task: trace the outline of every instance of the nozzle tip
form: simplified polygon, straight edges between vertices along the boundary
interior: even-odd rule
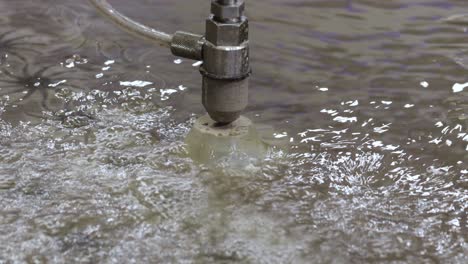
[[[237,112],[226,112],[212,111],[208,111],[209,116],[215,121],[216,121],[218,125],[226,125],[231,123],[237,120],[240,116],[242,112],[241,111]]]

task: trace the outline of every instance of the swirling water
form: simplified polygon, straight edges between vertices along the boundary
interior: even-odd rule
[[[187,156],[184,140],[196,116],[203,114],[200,98],[200,77],[193,61],[175,59],[168,51],[137,40],[101,18],[85,1],[0,0],[0,263],[352,263],[468,263],[468,47],[468,2],[453,0],[352,0],[321,1],[277,0],[247,1],[251,27],[253,74],[249,109],[245,113],[259,126],[274,126],[273,137],[288,140],[288,147],[244,168],[233,168],[226,164],[214,167],[195,163]],[[209,11],[209,0],[112,1],[119,10],[142,22],[172,32],[181,29],[203,33],[203,20]]]

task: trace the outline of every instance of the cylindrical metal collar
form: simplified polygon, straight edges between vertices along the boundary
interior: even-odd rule
[[[240,1],[236,0],[217,0],[217,2],[221,5],[234,5],[238,3]]]

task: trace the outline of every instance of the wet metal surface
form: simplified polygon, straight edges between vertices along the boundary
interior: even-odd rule
[[[255,161],[243,168],[233,168],[229,159],[220,161],[216,167],[193,163],[188,157],[184,140],[196,117],[203,114],[200,77],[194,62],[173,57],[168,50],[153,47],[119,30],[103,19],[84,1],[67,1],[0,0],[0,263],[96,263],[401,263],[468,263],[468,2],[453,0],[350,0],[322,1],[276,0],[248,1],[248,15],[251,20],[252,61],[251,100],[246,115],[258,125],[275,127],[272,138],[289,142],[287,150],[273,149],[266,160]],[[209,5],[207,0],[115,1],[115,7],[141,22],[171,32],[182,29],[202,33]]]

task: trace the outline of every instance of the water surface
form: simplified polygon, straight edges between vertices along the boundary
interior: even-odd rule
[[[229,158],[215,167],[193,163],[187,154],[184,139],[196,117],[202,115],[200,77],[193,61],[174,58],[168,51],[135,39],[103,19],[84,1],[0,0],[0,263],[123,263],[468,263],[468,2],[453,0],[351,0],[321,1],[277,0],[247,1],[251,28],[253,74],[248,115],[258,126],[274,126],[274,137],[289,142],[287,150],[273,150],[266,160],[254,161],[244,168],[232,168]],[[115,7],[138,21],[171,32],[178,30],[202,32],[210,0],[183,0],[136,1],[112,0]]]

